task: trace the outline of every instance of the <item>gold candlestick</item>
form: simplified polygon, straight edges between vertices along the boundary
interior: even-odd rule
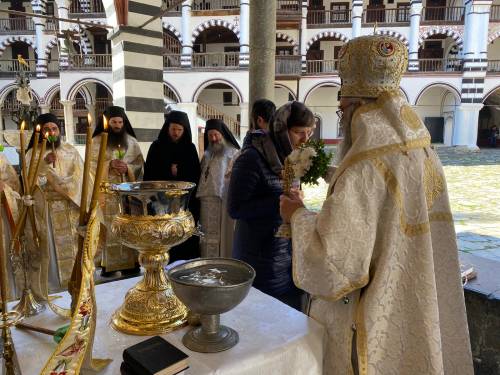
[[[20,127],[20,151],[21,167],[21,171],[24,188],[23,186],[23,191],[27,191],[27,186],[28,180],[27,182],[26,164],[25,155],[26,151],[25,146],[24,131],[25,125],[25,121],[23,120]]]
[[[92,157],[91,153],[92,145],[92,119],[89,113],[88,115],[88,124],[86,136],[85,159],[84,164],[83,179],[79,215],[79,225],[83,226],[87,224],[87,200],[90,176],[90,166]],[[75,308],[81,286],[81,267],[84,238],[79,235],[78,242],[78,250],[73,267],[71,277],[68,283],[68,291],[72,297],[71,309],[73,314]]]
[[[294,177],[295,177],[292,164],[287,157],[284,163],[284,168],[282,172],[282,177],[283,181],[282,183],[283,189],[283,193],[286,195],[290,194]],[[291,238],[291,227],[290,223],[282,223],[275,234],[275,237],[286,238]]]
[[[32,150],[32,154],[31,156],[30,163],[28,171],[28,181],[31,181],[33,172],[34,172],[34,168],[36,152],[38,145],[39,141],[40,125],[37,125],[34,134],[34,140]]]

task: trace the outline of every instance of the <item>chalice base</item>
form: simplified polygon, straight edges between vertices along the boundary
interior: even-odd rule
[[[13,309],[13,310],[26,317],[33,316],[38,314],[45,310],[45,305],[37,301],[31,290],[32,289],[24,289],[21,298],[19,302]]]
[[[237,332],[231,328],[223,325],[220,325],[216,333],[206,333],[203,331],[203,327],[197,327],[192,329],[184,335],[182,342],[187,348],[193,351],[203,353],[215,353],[227,350],[235,346],[239,341],[239,336]]]
[[[187,320],[188,310],[185,306],[174,294],[169,283],[166,289],[160,289],[154,290],[143,288],[143,280],[127,292],[124,303],[113,315],[111,320],[111,324],[114,329],[128,334],[149,336],[166,333],[183,326],[187,324]]]

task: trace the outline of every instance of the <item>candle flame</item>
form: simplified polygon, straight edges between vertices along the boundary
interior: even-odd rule
[[[88,126],[91,126],[92,120],[91,114],[89,112],[87,116],[88,120]]]
[[[107,131],[108,125],[108,121],[105,115],[103,115],[103,125],[104,131]]]
[[[36,126],[36,132],[40,132],[41,128],[39,124]]]
[[[23,120],[21,124],[20,130],[23,131],[24,131],[25,127],[25,121]]]
[[[45,134],[45,139],[48,139],[49,135],[49,134],[48,130]]]

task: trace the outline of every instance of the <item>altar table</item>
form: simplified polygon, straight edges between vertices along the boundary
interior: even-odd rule
[[[161,336],[189,355],[189,368],[186,374],[193,375],[209,374],[226,375],[232,374],[237,375],[265,374],[274,375],[313,375],[322,373],[324,328],[313,320],[271,297],[253,288],[244,301],[230,312],[221,315],[221,323],[235,329],[239,334],[240,342],[228,351],[212,354],[205,354],[193,352],[184,347],[181,341],[189,326]],[[93,357],[98,358],[110,358],[114,360],[100,374],[118,375],[124,349],[148,337],[128,335],[115,331],[109,324],[112,313],[120,306],[127,290],[137,283],[138,277],[99,285],[95,288],[98,311],[96,336]],[[34,332],[13,328],[12,333],[16,351],[23,375],[38,375],[56,345],[51,336]],[[55,329],[69,322],[47,309],[43,313],[24,320],[29,324]],[[55,301],[62,306],[69,306],[70,298],[67,293],[60,293],[63,297]]]

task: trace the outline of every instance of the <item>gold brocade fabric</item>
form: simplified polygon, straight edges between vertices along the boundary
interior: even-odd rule
[[[0,207],[0,218],[3,224],[3,238],[0,239],[3,243],[4,253],[0,255],[5,257],[7,268],[7,284],[8,298],[13,299],[20,296],[23,280],[22,271],[19,269],[14,269],[11,258],[10,241],[15,229],[15,223],[18,217],[20,183],[19,178],[15,170],[9,163],[5,155],[0,152],[0,180],[3,184],[3,195],[0,189],[1,206]]]
[[[115,194],[104,194],[105,198],[101,200],[101,208],[103,213],[104,219],[105,230],[101,230],[101,244],[102,252],[101,266],[108,272],[131,269],[136,266],[138,255],[137,251],[121,244],[119,238],[112,233],[111,228],[112,222],[114,218],[119,212],[118,200]],[[127,135],[127,149],[121,149],[124,153],[122,161],[128,164],[128,169],[127,174],[121,175],[117,173],[114,169],[110,167],[110,162],[118,157],[117,150],[108,146],[106,153],[106,157],[103,181],[110,183],[116,183],[137,181],[142,179],[144,160],[140,148],[136,139]],[[91,170],[95,173],[101,138],[100,134],[93,139],[92,154],[93,156]]]
[[[82,181],[83,177],[83,162],[78,152],[71,144],[61,143],[60,147],[55,150],[57,159],[54,167],[43,160],[41,162],[38,182],[40,187],[34,193],[36,222],[41,245],[41,267],[40,288],[36,279],[32,281],[33,291],[38,295],[47,289],[47,276],[49,272],[50,247],[54,245],[57,268],[57,276],[60,288],[66,289],[71,275],[74,261],[78,247],[78,236],[77,232]],[[26,161],[30,160],[32,149],[27,152]],[[43,157],[53,151],[49,148]],[[30,235],[30,230],[26,228],[26,233]]]
[[[332,178],[329,195],[318,214],[302,209],[298,210],[292,218],[293,272],[295,284],[313,296],[309,315],[324,324],[328,331],[325,352],[325,374],[343,375],[353,374],[351,344],[356,336],[356,357],[360,375],[472,375],[473,371],[463,293],[460,278],[456,240],[443,170],[439,160],[429,145],[429,134],[420,120],[416,122],[405,100],[398,95],[384,94],[377,102],[358,109],[353,118],[353,145]],[[406,116],[399,116],[403,107]]]

